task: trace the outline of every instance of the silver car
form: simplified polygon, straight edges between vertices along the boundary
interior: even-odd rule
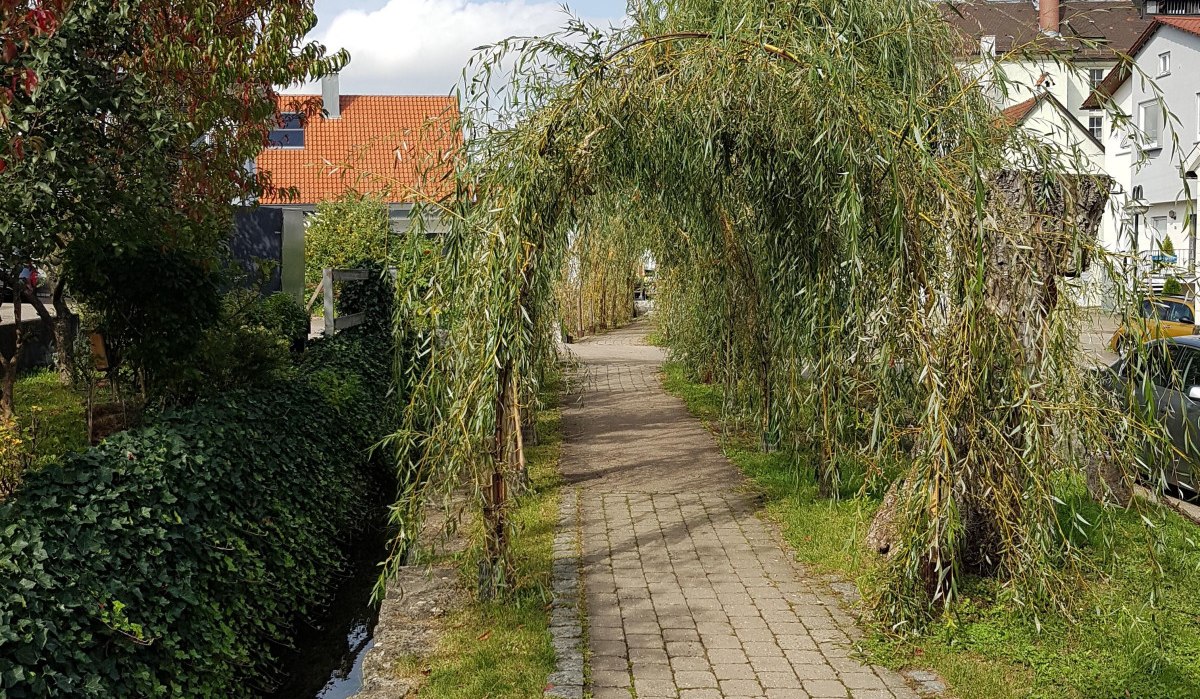
[[[1154,467],[1163,467],[1166,484],[1188,491],[1192,494],[1200,493],[1200,432],[1200,336],[1179,336],[1145,343],[1144,351],[1132,351],[1109,367],[1111,378],[1121,393],[1127,395],[1125,387],[1132,386],[1132,397],[1136,411],[1145,418],[1164,424],[1171,442],[1171,449],[1151,449],[1145,454],[1147,463]]]

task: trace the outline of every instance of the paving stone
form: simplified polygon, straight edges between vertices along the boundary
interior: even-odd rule
[[[713,672],[719,680],[729,680],[738,679],[749,680],[756,679],[756,674],[751,666],[747,663],[734,664],[714,663],[713,668]]]
[[[755,517],[759,506],[740,473],[723,456],[711,434],[663,389],[658,375],[664,352],[643,342],[648,326],[639,323],[570,346],[580,369],[571,375],[564,403],[562,469],[568,501],[554,543],[552,632],[559,663],[553,678],[569,681],[580,667],[580,577],[588,613],[590,661],[593,699],[631,699],[630,681],[638,699],[777,699],[849,698],[849,685],[858,699],[877,699],[869,693],[908,690],[899,674],[878,674],[848,656],[841,646],[860,634],[821,581],[810,578],[791,552],[780,549],[774,526]],[[570,697],[579,696],[572,682],[561,683]]]
[[[848,690],[842,683],[836,680],[804,680],[802,683],[805,691],[814,699],[840,699],[848,697]]]
[[[674,677],[677,687],[681,689],[688,688],[717,688],[717,677],[711,671],[680,671],[675,673]]]
[[[725,697],[754,697],[761,696],[763,692],[761,685],[755,680],[725,680],[720,682],[720,689]]]

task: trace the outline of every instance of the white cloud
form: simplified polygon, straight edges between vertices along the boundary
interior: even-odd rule
[[[352,59],[341,75],[341,90],[345,94],[447,94],[459,80],[463,68],[477,46],[494,43],[509,36],[545,34],[561,27],[567,19],[557,2],[533,0],[494,0],[487,2],[471,2],[467,0],[389,0],[386,5],[374,11],[344,10],[327,24],[322,21],[313,37],[331,49],[346,48]],[[315,92],[314,87],[308,86],[293,91]]]

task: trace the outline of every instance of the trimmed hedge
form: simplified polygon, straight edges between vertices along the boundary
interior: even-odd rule
[[[259,693],[273,671],[273,652],[289,639],[292,622],[318,612],[343,561],[342,550],[351,533],[368,519],[368,495],[377,466],[368,457],[369,448],[387,431],[386,404],[392,349],[385,333],[352,331],[314,343],[304,354],[295,379],[260,389],[237,391],[159,416],[148,426],[112,437],[101,445],[32,474],[18,496],[0,508],[0,697],[251,697]]]

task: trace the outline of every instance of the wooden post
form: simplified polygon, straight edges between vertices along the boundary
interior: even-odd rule
[[[333,269],[327,268],[323,270],[321,283],[324,293],[324,325],[323,334],[326,336],[334,336],[335,330]]]

